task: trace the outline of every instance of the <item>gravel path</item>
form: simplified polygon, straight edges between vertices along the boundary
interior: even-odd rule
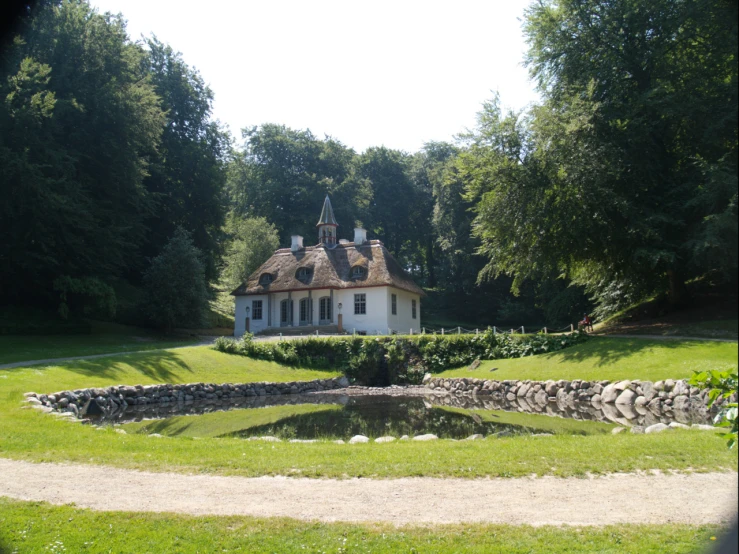
[[[737,511],[737,473],[671,474],[617,474],[601,477],[560,479],[552,477],[469,480],[459,479],[411,478],[381,480],[363,479],[332,480],[278,477],[249,478],[140,472],[99,466],[23,462],[0,458],[0,495],[23,500],[47,501],[54,504],[74,503],[78,506],[98,510],[181,513],[195,515],[243,515],[263,517],[289,517],[303,520],[336,521],[376,521],[397,524],[484,522],[490,523],[542,525],[603,525],[625,523],[681,523],[700,524],[729,522]]]

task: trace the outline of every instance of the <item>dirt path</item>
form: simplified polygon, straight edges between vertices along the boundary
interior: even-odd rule
[[[163,350],[167,351],[200,346],[210,345],[215,341],[215,337],[201,337],[201,340],[184,345],[159,349],[155,349],[132,351],[105,353],[90,355],[30,360],[15,362],[4,364],[0,364],[0,369],[10,369],[18,367],[25,367],[42,364],[47,365],[52,365],[73,360],[85,360],[142,353],[159,351]]]
[[[0,459],[0,495],[25,500],[47,501],[56,504],[74,503],[78,506],[99,510],[154,512],[174,512],[195,515],[245,515],[263,517],[277,516],[319,521],[376,521],[403,524],[475,522],[540,525],[602,525],[624,523],[716,523],[730,521],[737,508],[737,473],[673,474],[642,475],[622,474],[601,477],[560,479],[551,477],[471,480],[456,479],[410,478],[383,480],[359,479],[340,480],[275,477],[250,478],[151,473],[84,465],[40,464]]]

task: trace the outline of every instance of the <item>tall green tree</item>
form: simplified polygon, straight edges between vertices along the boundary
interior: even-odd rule
[[[365,215],[370,195],[367,185],[353,169],[354,152],[330,137],[320,140],[309,131],[297,131],[281,125],[267,124],[242,131],[246,143],[235,155],[229,169],[228,190],[235,212],[243,216],[251,215],[265,218],[276,226],[280,234],[281,243],[287,243],[291,234],[299,234],[307,238],[315,235],[315,228],[326,193],[341,197],[343,201],[334,203],[335,213],[345,233],[351,234],[351,225]]]
[[[159,255],[154,258],[144,276],[144,284],[146,295],[146,309],[151,320],[157,325],[169,331],[176,327],[197,327],[203,324],[208,303],[208,293],[206,285],[205,271],[201,251],[194,245],[190,233],[179,227]]]
[[[45,2],[27,21],[3,56],[0,77],[0,175],[3,201],[0,205],[0,297],[7,301],[23,298],[51,303],[56,294],[51,283],[64,276],[85,281],[122,274],[130,265],[146,235],[145,217],[154,206],[143,185],[151,160],[157,153],[165,115],[147,75],[144,50],[127,40],[124,22],[116,16],[97,14],[85,1]]]
[[[276,227],[262,217],[244,218],[231,214],[226,223],[225,230],[229,238],[223,258],[224,266],[222,274],[222,281],[228,289],[233,290],[246,280],[258,267],[270,258],[279,246],[279,237]]]
[[[600,295],[634,299],[649,292],[667,290],[674,303],[683,301],[686,280],[707,275],[735,281],[737,269],[737,3],[723,0],[700,1],[694,0],[556,0],[534,4],[527,13],[525,30],[530,46],[527,61],[544,97],[543,105],[526,114],[504,114],[496,101],[486,106],[464,162],[470,197],[477,203],[476,233],[489,260],[488,271],[515,275],[517,285],[523,279],[552,273],[570,277]]]
[[[160,104],[166,115],[166,119],[156,159],[152,163],[144,183],[155,205],[155,210],[145,223],[149,229],[146,253],[150,255],[158,251],[178,226],[191,230],[195,244],[205,255],[207,276],[214,279],[219,256],[218,233],[223,223],[225,207],[224,192],[226,177],[226,163],[230,145],[230,136],[212,118],[213,92],[204,82],[200,74],[186,64],[181,55],[153,37],[145,41],[150,81],[160,99]]]

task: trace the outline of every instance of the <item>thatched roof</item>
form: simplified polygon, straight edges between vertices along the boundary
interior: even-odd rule
[[[380,241],[374,240],[365,243],[358,247],[352,242],[343,243],[330,248],[322,244],[301,249],[295,252],[288,248],[277,250],[274,255],[249,277],[247,281],[231,293],[235,296],[315,289],[340,289],[382,286],[390,286],[421,295],[425,294],[391,255]],[[298,278],[299,268],[309,268],[309,275],[303,279]],[[263,283],[261,279],[264,274],[272,275],[272,281],[268,284]],[[362,275],[355,277],[353,270],[357,266],[363,268]]]

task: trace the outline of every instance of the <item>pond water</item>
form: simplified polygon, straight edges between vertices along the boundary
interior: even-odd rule
[[[482,402],[477,405],[448,405],[448,400],[437,397],[385,395],[351,396],[332,394],[309,394],[258,398],[236,407],[197,406],[181,407],[189,412],[176,415],[147,413],[132,414],[116,420],[128,433],[159,434],[167,436],[198,437],[237,437],[247,439],[252,437],[273,436],[283,439],[348,439],[355,435],[364,435],[370,438],[385,436],[411,436],[432,433],[440,438],[463,439],[475,434],[502,436],[544,434],[586,434],[610,433],[614,426],[608,423],[579,418],[558,417],[486,407]]]

